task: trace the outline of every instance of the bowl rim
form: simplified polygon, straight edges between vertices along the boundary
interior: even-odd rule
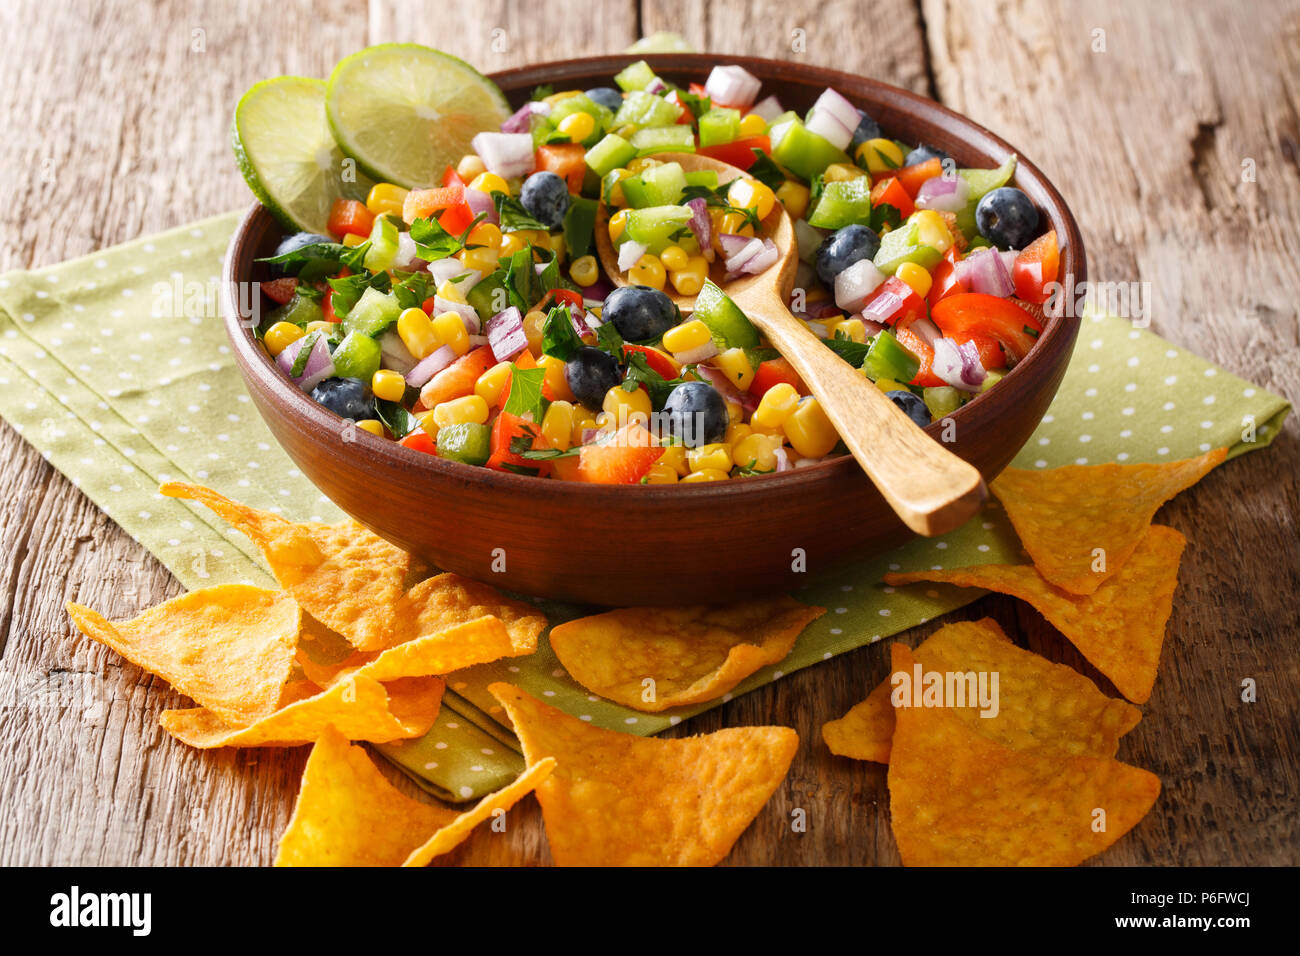
[[[235,274],[236,254],[262,217],[272,216],[260,202],[253,201],[231,238],[222,265],[222,292],[226,330],[244,371],[297,415],[312,432],[334,435],[336,443],[351,445],[416,479],[472,480],[506,492],[527,493],[545,487],[548,493],[571,496],[576,503],[615,505],[633,493],[645,500],[706,498],[757,491],[790,492],[823,477],[847,477],[850,470],[870,481],[850,454],[787,471],[748,477],[741,481],[661,485],[607,485],[549,479],[467,465],[403,448],[398,442],[356,428],[345,440],[341,419],[288,382],[239,315],[241,277]],[[550,61],[486,73],[509,97],[539,82],[570,74],[613,73],[639,58],[668,72],[712,67],[721,62],[811,80],[818,84],[872,88],[874,95],[901,111],[917,115],[932,125],[957,126],[962,141],[982,140],[979,146],[1004,158],[1013,152],[1017,158],[1016,177],[1027,173],[1056,208],[1047,210],[1058,232],[1063,230],[1060,276],[1073,276],[1076,285],[1086,278],[1086,256],[1079,227],[1062,195],[1048,177],[1018,149],[976,122],[927,97],[881,81],[819,66],[760,57],[705,53],[674,53],[666,54],[620,54]],[[1081,321],[1076,314],[1054,317],[1025,358],[1009,370],[997,387],[946,416],[957,429],[975,413],[966,410],[979,402],[1013,404],[1014,384],[1028,381],[1032,372],[1050,361],[1058,348],[1069,348]],[[944,418],[924,429],[934,440],[941,440]]]

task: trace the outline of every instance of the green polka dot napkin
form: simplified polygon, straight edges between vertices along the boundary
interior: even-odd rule
[[[190,588],[237,581],[276,586],[252,544],[201,507],[157,495],[157,484],[170,479],[201,482],[248,504],[300,520],[337,521],[342,515],[290,462],[258,418],[234,364],[217,308],[221,257],[239,216],[234,212],[44,269],[0,275],[0,415]],[[1288,403],[1114,316],[1085,317],[1074,360],[1049,413],[1014,463],[1021,468],[1045,468],[1074,463],[1174,460],[1226,445],[1234,456],[1270,443],[1289,409]],[[436,726],[423,738],[378,748],[432,791],[449,800],[470,800],[503,785],[523,768],[516,740],[491,716],[500,710],[485,688],[493,680],[508,680],[563,709],[601,726],[652,735],[704,708],[647,716],[596,698],[569,679],[544,640],[536,655],[454,674]],[[796,596],[830,611],[806,630],[787,659],[754,675],[724,700],[801,668],[916,625],[973,599],[970,592],[897,593],[878,584],[886,571],[1019,560],[1019,543],[996,502],[974,521],[944,538],[915,540],[893,552],[813,582]],[[540,601],[552,624],[580,615],[583,608]]]

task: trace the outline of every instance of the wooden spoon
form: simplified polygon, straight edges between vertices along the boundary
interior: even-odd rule
[[[726,293],[799,374],[823,408],[852,454],[897,514],[914,531],[925,536],[941,535],[965,523],[980,508],[988,493],[978,470],[933,440],[868,379],[823,344],[786,306],[797,266],[797,245],[791,220],[779,202],[763,223],[764,234],[774,242],[780,253],[779,261],[758,275],[741,277],[722,284]],[[617,268],[617,254],[608,235],[608,210],[603,205],[594,231],[597,248],[604,270],[619,287],[633,284]],[[669,153],[655,156],[662,161],[679,163],[685,171],[716,170],[721,185],[744,174],[737,168],[702,155]],[[694,298],[666,290],[681,309],[693,310]]]

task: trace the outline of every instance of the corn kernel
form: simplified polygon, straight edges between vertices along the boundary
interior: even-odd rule
[[[499,227],[495,224],[487,222],[480,222],[471,229],[466,237],[466,245],[472,247],[486,248],[495,251],[499,249],[502,233]]]
[[[378,183],[370,190],[365,204],[368,210],[376,215],[389,214],[400,220],[402,216],[404,202],[409,192],[407,189],[390,183]]]
[[[569,90],[553,93],[544,98],[544,102],[552,106],[561,101],[572,97],[579,94],[582,91],[576,90]]]
[[[381,369],[376,371],[372,377],[371,389],[376,397],[385,400],[397,402],[404,398],[406,386],[404,378],[401,373],[388,369]]]
[[[721,235],[728,234],[752,237],[754,233],[752,226],[743,214],[736,212],[725,212],[718,215],[714,223],[713,247],[717,252],[722,252]]]
[[[929,292],[932,282],[931,274],[923,267],[916,263],[910,262],[904,262],[896,269],[896,277],[908,285],[918,296],[925,297]]]
[[[736,207],[754,210],[759,219],[764,219],[772,210],[776,201],[775,193],[766,184],[746,176],[738,178],[731,183],[727,194],[729,202]]]
[[[680,480],[683,482],[688,482],[692,483],[724,480],[728,480],[729,476],[728,472],[710,468],[691,472]]]
[[[729,446],[733,446],[753,433],[751,426],[742,422],[733,422],[727,427],[723,441]]]
[[[698,294],[702,289],[705,277],[695,272],[680,271],[670,273],[669,277],[675,291],[679,294],[685,296],[693,296]]]
[[[504,234],[501,240],[499,250],[501,257],[509,257],[526,247],[528,243],[519,232],[509,232]]]
[[[657,463],[666,465],[674,470],[680,476],[684,476],[691,471],[688,463],[686,446],[678,444],[664,446],[663,452]]]
[[[647,484],[657,484],[678,483],[679,477],[677,472],[672,466],[658,460],[650,468],[642,478],[640,483]]]
[[[836,322],[830,326],[832,337],[846,338],[857,343],[865,343],[867,339],[866,329],[862,320],[854,318]]]
[[[748,113],[740,120],[738,132],[740,138],[749,138],[764,135],[768,129],[768,123],[763,117],[755,113]]]
[[[865,171],[856,165],[845,163],[832,163],[823,172],[824,182],[850,181],[868,175]]]
[[[586,112],[578,111],[567,115],[557,126],[558,131],[567,136],[573,143],[580,143],[591,137],[595,130],[594,118]]]
[[[567,450],[572,443],[575,414],[575,406],[567,401],[559,400],[551,403],[544,416],[540,428],[542,435],[551,447],[562,451]]]
[[[660,253],[659,258],[667,270],[676,271],[687,268],[690,260],[689,254],[678,245],[669,245]]]
[[[681,237],[677,242],[678,246],[684,250],[689,256],[693,257],[700,256],[702,250],[696,237],[692,233]]]
[[[666,281],[666,271],[662,263],[657,256],[650,254],[644,254],[628,272],[629,281],[638,285],[644,285],[658,290],[662,290]]]
[[[426,357],[438,348],[441,344],[432,322],[426,313],[421,308],[408,308],[401,313],[397,321],[398,335],[412,356],[418,360]]]
[[[803,400],[795,410],[782,422],[782,428],[791,444],[802,456],[810,458],[819,458],[829,453],[837,442],[839,437],[834,427],[815,398],[810,396]]]
[[[385,437],[385,430],[384,425],[379,421],[374,419],[356,420],[356,426],[361,429],[379,437]]]
[[[356,247],[369,240],[367,236],[363,236],[353,233],[346,233],[342,240],[342,245],[346,247]]]
[[[609,233],[611,242],[617,242],[621,237],[625,231],[628,218],[628,210],[624,209],[620,209],[610,217],[608,225]]]
[[[442,344],[451,347],[458,356],[466,354],[470,349],[470,341],[463,317],[455,312],[445,312],[434,317],[432,321],[435,333]]]
[[[266,332],[263,339],[265,346],[272,357],[276,357],[291,343],[303,337],[306,333],[303,328],[291,323],[282,321],[274,324]]]
[[[549,389],[552,400],[575,401],[575,398],[567,382],[565,375],[565,362],[555,356],[543,355],[538,358],[538,366],[545,370],[544,383]]]
[[[499,254],[496,248],[467,248],[461,251],[459,258],[467,270],[473,270],[478,272],[482,275],[486,275],[495,271],[498,265]]]
[[[781,382],[766,390],[750,419],[754,425],[769,428],[774,428],[782,425],[798,406],[800,396],[794,386],[786,382]]]
[[[591,255],[584,255],[575,260],[570,267],[570,276],[577,285],[584,288],[592,285],[598,280],[598,268],[596,258]]]
[[[755,372],[743,348],[730,348],[713,359],[713,363],[739,390],[744,391],[748,389],[753,380]]]
[[[526,314],[523,321],[524,332],[528,342],[530,352],[536,355],[541,355],[543,344],[543,333],[547,314],[534,309]]]
[[[803,218],[807,211],[810,200],[810,191],[808,187],[800,183],[787,179],[776,191],[775,195],[785,208],[792,219]]]
[[[470,188],[487,193],[502,193],[509,195],[510,191],[507,181],[495,173],[483,171],[470,181]]]
[[[712,340],[712,333],[708,326],[700,320],[694,319],[667,330],[663,338],[663,345],[668,351],[676,353],[686,352],[699,348]]]
[[[456,168],[457,175],[464,181],[471,184],[472,188],[480,188],[473,185],[476,180],[486,173],[486,166],[483,160],[476,154],[465,154],[460,160]]]
[[[458,285],[449,278],[437,287],[436,295],[448,301],[460,304],[466,304],[466,300]]]
[[[612,171],[604,178],[607,184],[605,188],[608,198],[608,204],[617,207],[623,207],[628,204],[621,184],[622,180],[632,175],[630,171],[625,168],[620,168]],[[612,184],[608,184],[608,180],[612,177]]]
[[[549,236],[549,247],[557,259],[562,263],[566,257],[566,240],[563,234],[561,233]]]
[[[725,405],[728,415],[729,423],[733,424],[738,423],[743,421],[745,412],[744,408],[739,402],[729,401],[725,401]]]
[[[456,424],[486,424],[489,414],[488,403],[480,396],[474,394],[440,403],[434,407],[433,414],[435,423],[441,428]]]
[[[490,406],[496,406],[500,400],[505,384],[511,373],[511,363],[506,360],[495,365],[480,375],[474,386],[474,393],[483,399]]]
[[[603,411],[622,417],[626,421],[631,413],[640,413],[648,417],[652,410],[651,400],[649,395],[642,387],[628,393],[620,384],[610,388],[605,395],[602,406]]]
[[[328,335],[337,328],[337,323],[333,323],[323,320],[312,321],[306,324],[305,333],[318,332]]]
[[[901,391],[908,391],[907,386],[895,380],[883,378],[876,380],[875,384],[882,392]]]
[[[932,247],[942,254],[952,246],[954,239],[943,218],[938,212],[931,210],[924,210],[917,213],[914,220],[917,227],[917,240],[920,244]]]
[[[571,445],[583,445],[583,437],[585,430],[598,428],[594,414],[582,404],[576,404],[574,410]]]
[[[902,152],[894,142],[883,138],[877,138],[866,141],[859,146],[855,155],[858,164],[872,173],[886,172],[902,167],[904,160]]]
[[[627,168],[630,174],[637,175],[649,169],[662,165],[661,161],[648,157],[639,157],[628,163]]]
[[[687,454],[688,463],[693,471],[698,471],[706,469],[715,469],[722,472],[729,472],[733,464],[730,447],[723,443],[711,443],[689,450]]]
[[[761,472],[774,471],[777,464],[775,451],[781,444],[780,440],[770,436],[759,434],[750,434],[732,447],[732,456],[735,463],[739,467]]]

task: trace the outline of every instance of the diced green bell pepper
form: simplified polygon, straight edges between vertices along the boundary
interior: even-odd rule
[[[712,190],[716,190],[719,184],[719,178],[716,170],[708,169],[686,172],[685,176],[687,184],[691,186],[702,186]]]
[[[873,381],[882,380],[891,380],[906,383],[916,376],[920,364],[917,356],[899,343],[896,337],[889,330],[882,330],[872,339],[862,366],[864,374]]]
[[[674,162],[652,167],[637,175],[630,176],[622,180],[623,192],[629,206],[635,209],[678,204],[688,181],[680,164]]]
[[[622,106],[615,115],[613,122],[613,128],[629,124],[641,128],[673,126],[680,115],[679,108],[661,97],[640,90],[627,94]]]
[[[593,133],[583,141],[583,146],[591,146],[598,142],[609,127],[614,115],[612,110],[591,100],[585,93],[579,93],[557,101],[547,119],[557,129],[562,120],[575,113],[582,112],[591,116],[594,122]]]
[[[624,235],[629,239],[646,245],[650,252],[657,254],[667,247],[672,241],[674,235],[687,225],[692,212],[688,207],[673,205],[662,205],[654,207],[629,210]]]
[[[624,138],[613,133],[609,133],[587,151],[585,159],[588,167],[600,177],[604,177],[614,170],[625,166],[637,156],[637,149]]]
[[[730,143],[738,138],[740,119],[740,111],[736,109],[718,107],[714,107],[699,117],[698,123],[699,127],[700,146],[705,147]]]
[[[930,271],[941,260],[942,254],[932,246],[921,244],[916,237],[919,231],[917,224],[910,219],[897,228],[885,233],[881,238],[881,244],[873,260],[876,267],[887,276],[893,276],[902,263],[913,262]]]
[[[937,421],[951,414],[965,402],[965,393],[955,388],[948,386],[923,388],[922,398],[931,414],[933,420]]]
[[[836,230],[851,224],[869,224],[872,210],[870,178],[866,175],[851,180],[826,183],[814,209],[808,217],[808,223],[814,227]]]
[[[693,318],[702,321],[713,333],[714,340],[720,350],[732,348],[758,348],[760,339],[758,330],[744,314],[720,288],[711,281],[706,280],[696,299]]]
[[[335,372],[338,377],[359,379],[369,384],[375,372],[379,370],[381,359],[381,348],[378,342],[368,335],[354,331],[347,334],[332,354]]]
[[[375,273],[387,270],[395,259],[398,249],[398,230],[396,224],[386,214],[375,218],[369,239],[371,244],[363,260],[364,267],[370,272]]]
[[[797,116],[771,126],[769,133],[772,144],[772,158],[778,164],[806,180],[810,181],[833,163],[852,163],[847,154],[816,133],[808,130]]]
[[[490,455],[490,438],[491,430],[487,425],[474,423],[463,423],[446,426],[437,431],[437,449],[439,457],[472,465],[485,465]]]
[[[269,312],[262,321],[263,330],[268,329],[275,324],[282,321],[304,327],[310,322],[324,319],[319,303],[304,295],[296,292],[288,302],[278,306]]]
[[[1016,166],[1016,155],[1012,154],[996,169],[958,169],[958,174],[965,180],[969,187],[968,201],[965,207],[956,214],[957,227],[969,238],[975,238],[978,234],[975,219],[975,209],[980,199],[989,192],[1006,185],[1013,177]]]
[[[619,88],[626,92],[643,90],[656,79],[656,75],[646,61],[642,60],[630,65],[615,75],[614,79]]]
[[[505,269],[498,269],[475,284],[466,294],[467,303],[475,309],[481,320],[485,322],[509,306],[510,302],[505,283]]]
[[[682,152],[691,153],[695,152],[695,139],[691,128],[686,125],[674,125],[639,129],[631,135],[630,142],[637,150],[638,157],[665,152]]]
[[[398,318],[402,310],[397,298],[393,294],[381,292],[374,288],[367,288],[342,321],[345,332],[356,332],[373,337],[377,336]]]

